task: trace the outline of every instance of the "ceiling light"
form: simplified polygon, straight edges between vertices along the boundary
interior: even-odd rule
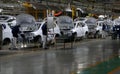
[[[0,14],[3,10],[4,9],[0,9]]]
[[[70,3],[69,3],[66,9],[65,10],[65,11],[70,12],[72,12],[70,5]]]

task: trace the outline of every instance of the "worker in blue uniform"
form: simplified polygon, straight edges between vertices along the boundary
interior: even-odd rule
[[[120,40],[120,25],[116,25],[114,26],[113,27],[112,39],[117,39],[118,36]]]

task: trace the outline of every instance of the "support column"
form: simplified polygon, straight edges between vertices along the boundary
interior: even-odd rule
[[[0,25],[0,51],[2,48],[2,25]]]

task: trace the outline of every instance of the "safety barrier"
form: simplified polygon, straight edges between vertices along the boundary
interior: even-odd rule
[[[70,43],[72,45],[70,46],[72,49],[73,45],[73,44],[75,40],[75,39],[74,35],[73,35],[69,37],[64,35],[62,36],[56,37],[56,44],[59,43],[63,43],[63,48],[66,48],[66,43]],[[57,47],[56,48],[57,50]]]

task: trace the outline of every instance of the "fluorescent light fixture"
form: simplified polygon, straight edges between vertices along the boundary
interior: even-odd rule
[[[65,11],[70,12],[72,12],[70,5],[70,3],[69,3],[66,9],[65,10]]]
[[[65,11],[72,12],[71,8],[66,8]]]
[[[0,9],[0,14],[3,10],[4,9]]]

